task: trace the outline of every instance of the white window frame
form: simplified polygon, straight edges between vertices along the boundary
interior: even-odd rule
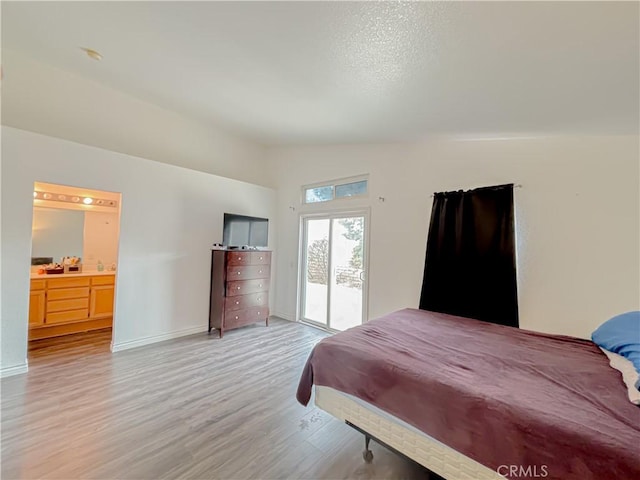
[[[303,185],[301,189],[301,205],[329,205],[335,202],[349,201],[355,199],[367,198],[369,195],[369,174],[365,174],[356,176],[343,178],[335,180],[314,183],[312,184]],[[335,187],[352,183],[360,182],[365,180],[367,183],[366,193],[336,198],[335,193]],[[333,198],[325,201],[311,202],[306,202],[306,193],[308,189],[320,188],[321,187],[333,187]]]

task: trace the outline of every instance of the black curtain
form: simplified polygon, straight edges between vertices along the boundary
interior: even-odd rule
[[[421,309],[457,315],[515,327],[519,326],[518,315],[515,252],[513,184],[470,190],[435,194],[428,237],[425,267],[420,303]]]

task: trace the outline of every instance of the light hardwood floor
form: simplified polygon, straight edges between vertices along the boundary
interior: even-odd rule
[[[113,354],[109,353],[110,330],[31,343],[28,374],[2,379],[2,479],[54,478],[59,479],[271,479],[279,478],[308,479],[429,479],[427,470],[372,443],[375,459],[369,466],[362,461],[363,436],[315,407],[303,407],[294,400],[298,378],[310,350],[326,334],[308,326],[274,319],[267,328],[260,324],[228,332],[221,341],[216,335],[199,334]]]

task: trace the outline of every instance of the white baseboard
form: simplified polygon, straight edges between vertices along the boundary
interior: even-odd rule
[[[11,367],[3,368],[0,371],[0,378],[21,374],[28,373],[28,361],[26,358],[24,364]]]
[[[271,315],[291,322],[296,322],[295,315],[284,314],[284,313],[279,312],[275,312]]]
[[[164,334],[154,336],[146,337],[139,339],[115,344],[111,342],[111,351],[114,352],[131,349],[180,337],[200,333],[207,332],[208,327],[199,326]]]

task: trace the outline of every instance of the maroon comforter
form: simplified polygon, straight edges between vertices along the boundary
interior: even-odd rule
[[[530,467],[529,473],[550,479],[640,479],[640,408],[629,402],[620,374],[609,366],[606,356],[590,341],[569,337],[544,334],[421,310],[405,309],[322,340],[313,350],[304,369],[296,397],[305,406],[309,401],[313,384],[327,386],[360,398],[390,413],[467,456],[494,470],[501,466]],[[510,478],[527,478],[519,468],[520,475],[505,475]],[[505,474],[509,471],[501,467],[498,473]]]

